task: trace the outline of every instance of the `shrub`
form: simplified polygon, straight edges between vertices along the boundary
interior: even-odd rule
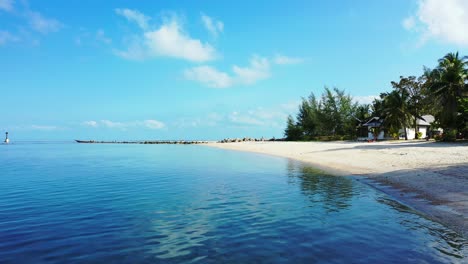
[[[458,130],[451,130],[444,132],[444,134],[442,136],[442,141],[448,142],[452,142],[456,141],[457,131]]]
[[[418,132],[415,134],[415,138],[417,139],[421,139],[422,137],[422,132]]]

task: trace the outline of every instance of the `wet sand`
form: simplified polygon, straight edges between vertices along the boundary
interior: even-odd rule
[[[338,176],[355,176],[358,180],[377,188],[391,195],[400,201],[423,213],[428,217],[451,228],[466,238],[468,237],[468,143],[447,143],[419,141],[388,141],[371,143],[355,142],[250,142],[228,143],[212,143],[206,144],[209,146],[233,150],[253,152],[284,157],[306,162],[319,169]]]

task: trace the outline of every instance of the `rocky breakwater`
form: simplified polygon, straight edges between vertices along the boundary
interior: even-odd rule
[[[284,139],[277,139],[273,137],[274,138],[268,139],[264,139],[262,136],[260,139],[247,137],[243,137],[245,138],[226,138],[219,141],[217,142],[220,143],[226,143],[245,142],[254,142],[273,141],[284,141]]]

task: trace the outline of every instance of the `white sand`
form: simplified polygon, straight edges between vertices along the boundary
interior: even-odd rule
[[[399,200],[424,213],[431,218],[449,226],[466,237],[468,228],[468,144],[451,144],[421,141],[389,141],[387,142],[368,143],[354,142],[252,142],[230,143],[210,143],[209,146],[227,149],[260,153],[284,157],[306,162],[325,171],[337,175],[356,175],[364,181],[394,196]]]

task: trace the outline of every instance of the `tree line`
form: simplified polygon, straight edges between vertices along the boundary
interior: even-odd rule
[[[461,57],[458,53],[449,53],[439,60],[437,66],[432,69],[424,67],[422,76],[400,76],[400,80],[391,82],[393,89],[389,92],[384,92],[370,104],[360,104],[354,101],[352,97],[343,90],[325,87],[323,92],[318,99],[313,92],[308,98],[303,98],[296,116],[288,116],[286,128],[284,132],[286,140],[296,141],[301,140],[336,140],[353,139],[357,137],[359,132],[358,128],[372,117],[380,117],[383,121],[382,127],[392,138],[399,138],[399,131],[403,128],[405,139],[408,139],[406,128],[414,128],[417,132],[417,120],[428,114],[432,115],[436,118],[432,125],[433,129],[441,127],[444,131],[440,139],[446,141],[452,141],[459,137],[468,138],[468,56]]]

